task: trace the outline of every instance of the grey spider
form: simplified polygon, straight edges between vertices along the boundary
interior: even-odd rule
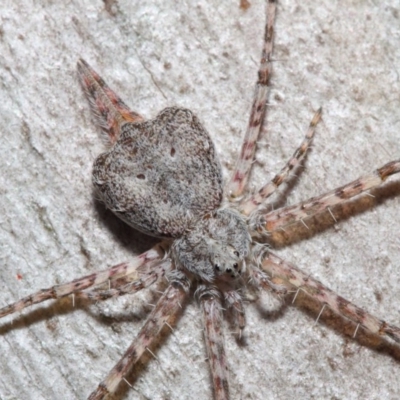
[[[96,300],[132,293],[155,282],[166,275],[170,284],[135,341],[121,360],[90,398],[99,398],[115,390],[132,365],[149,346],[155,335],[179,309],[190,284],[197,285],[198,297],[203,310],[206,329],[206,339],[214,384],[215,398],[220,399],[229,397],[227,369],[220,326],[222,315],[222,301],[235,316],[239,330],[245,326],[241,297],[236,289],[246,285],[269,290],[282,296],[289,290],[300,289],[366,329],[398,339],[399,331],[395,327],[385,324],[347,302],[291,265],[281,260],[257,241],[267,234],[320,212],[381,184],[387,176],[399,172],[400,161],[388,163],[371,174],[317,198],[289,207],[270,212],[264,210],[265,201],[287,178],[292,169],[301,161],[309,147],[320,112],[315,115],[305,140],[280,173],[256,194],[242,198],[253,160],[257,140],[265,110],[272,46],[272,30],[275,2],[269,1],[267,32],[254,105],[240,158],[232,178],[225,191],[231,201],[231,207],[222,203],[223,191],[220,167],[211,141],[195,116],[188,110],[173,108],[166,109],[154,120],[146,121],[138,114],[130,111],[95,72],[82,60],[79,65],[81,79],[101,126],[109,135],[112,149],[97,158],[94,169],[94,183],[105,204],[121,218],[139,230],[166,240],[129,263],[120,264],[108,270],[35,294],[1,310],[0,316],[15,312],[27,306],[47,299],[69,295]],[[109,290],[85,290],[109,280],[111,285]]]

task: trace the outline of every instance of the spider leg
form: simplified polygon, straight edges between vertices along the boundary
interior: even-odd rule
[[[229,308],[232,313],[233,320],[235,323],[238,332],[235,332],[240,339],[242,330],[244,329],[246,324],[245,315],[242,298],[240,294],[239,294],[237,290],[229,290],[224,292],[224,297],[225,303]]]
[[[264,215],[255,213],[251,225],[256,230],[262,229],[268,232],[272,232],[278,229],[315,215],[331,208],[348,200],[366,191],[379,186],[390,176],[400,172],[400,159],[388,163],[374,171],[372,174],[362,177],[350,183],[328,192],[324,194],[292,206],[288,206],[274,211],[268,212]]]
[[[251,267],[249,270],[250,283],[256,287],[261,288],[265,290],[273,293],[279,296],[283,296],[287,294],[287,288],[285,285],[279,284],[274,283],[266,273],[255,267]]]
[[[279,186],[287,180],[291,171],[301,163],[310,147],[315,131],[316,126],[321,117],[322,109],[320,108],[315,114],[311,121],[306,135],[303,141],[286,164],[276,176],[267,184],[257,191],[258,192],[240,203],[240,209],[243,214],[248,215],[255,210],[269,197],[277,190]]]
[[[370,332],[379,336],[385,336],[392,339],[397,342],[400,342],[400,328],[389,324],[375,317],[366,311],[350,302],[337,294],[293,265],[283,260],[269,251],[260,267],[269,274],[274,279],[282,280],[288,283],[293,287],[304,292],[312,298],[323,304],[323,307],[328,307],[337,314],[352,321],[357,324],[356,331],[360,325]]]
[[[44,301],[50,299],[55,299],[67,296],[73,293],[79,292],[92,286],[101,284],[110,279],[116,279],[128,275],[134,276],[135,274],[139,277],[138,268],[149,263],[157,262],[164,256],[164,251],[159,243],[151,249],[143,253],[128,263],[122,263],[105,270],[97,272],[91,274],[64,284],[57,285],[50,288],[40,290],[38,292],[23,298],[16,302],[0,309],[0,318],[20,311],[27,307]]]
[[[108,142],[112,145],[117,141],[120,134],[121,125],[127,122],[140,122],[144,120],[138,113],[131,111],[116,93],[110,89],[103,79],[92,69],[86,61],[80,59],[77,64],[79,79],[90,104],[91,109],[97,123],[108,135]]]
[[[199,298],[203,313],[205,328],[205,339],[209,363],[213,382],[214,392],[214,400],[229,400],[229,388],[228,369],[224,345],[224,340],[222,328],[222,307],[220,297],[218,291],[205,287],[199,288]]]
[[[246,133],[242,145],[239,157],[237,162],[231,179],[227,185],[226,192],[231,200],[239,197],[242,193],[247,183],[252,167],[256,146],[265,116],[267,99],[269,90],[269,80],[272,70],[271,56],[273,49],[273,28],[276,11],[276,0],[268,0],[266,11],[267,15],[262,53],[258,74],[258,79],[255,90],[253,103]]]
[[[104,290],[95,289],[86,291],[82,291],[75,293],[75,298],[86,299],[92,301],[101,301],[115,297],[119,297],[128,294],[132,294],[150,286],[161,279],[165,274],[171,270],[171,260],[167,260],[152,266],[146,265],[146,273],[139,272],[140,277],[135,273],[118,279],[112,283],[112,288]]]
[[[176,316],[181,309],[181,305],[185,299],[190,287],[190,283],[187,277],[182,273],[180,275],[176,274],[168,287],[157,303],[155,307],[148,317],[144,325],[132,343],[121,358],[108,375],[90,395],[88,400],[100,400],[115,392],[121,382],[132,367],[140,358],[145,350],[149,347],[165,325],[170,323],[172,319]]]

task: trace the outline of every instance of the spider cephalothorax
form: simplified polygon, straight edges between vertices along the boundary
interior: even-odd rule
[[[221,279],[227,281],[237,278],[245,271],[246,266],[245,259],[249,255],[251,239],[242,215],[231,209],[221,209],[204,216],[197,220],[195,225],[180,238],[176,240],[173,246],[173,255],[178,265],[198,276],[203,280],[207,282],[212,282]]]

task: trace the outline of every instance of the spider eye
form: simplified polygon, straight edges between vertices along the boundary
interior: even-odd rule
[[[234,263],[233,265],[234,269],[238,269],[238,263]]]
[[[235,250],[234,253],[235,256],[238,257],[239,257],[239,252]]]
[[[217,264],[216,265],[215,263],[214,268],[218,271],[221,269],[219,265]]]

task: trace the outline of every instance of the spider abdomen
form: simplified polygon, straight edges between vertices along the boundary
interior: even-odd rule
[[[180,237],[192,221],[221,206],[223,192],[221,168],[211,139],[196,117],[188,110],[174,107],[163,110],[155,119],[137,123],[127,123],[122,126],[120,138],[109,151],[100,155],[94,162],[93,175],[93,182],[103,201],[116,215],[135,228],[153,236],[162,237]]]

